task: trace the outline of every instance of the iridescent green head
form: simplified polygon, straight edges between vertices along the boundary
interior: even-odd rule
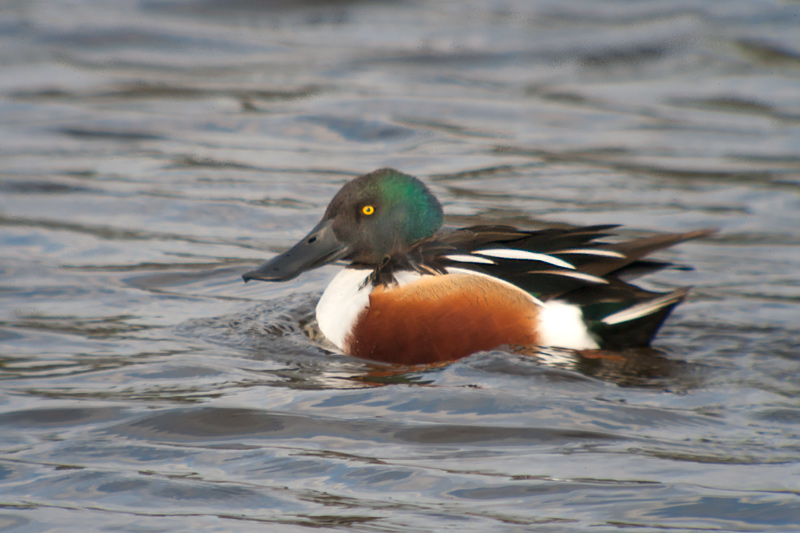
[[[387,254],[407,247],[417,241],[433,235],[442,226],[443,214],[441,205],[424,184],[416,178],[393,169],[384,168],[356,178],[344,185],[331,201],[322,220],[306,237],[288,251],[274,258],[257,269],[244,275],[245,281],[252,279],[279,281],[291,279],[303,271],[340,259],[366,265],[378,265]]]
[[[333,220],[333,232],[339,240],[348,244],[350,251],[347,258],[354,262],[370,264],[376,264],[391,251],[402,249],[419,240],[433,235],[442,225],[443,214],[441,205],[424,184],[416,178],[392,169],[381,169],[351,180],[339,191],[328,206],[323,220]]]

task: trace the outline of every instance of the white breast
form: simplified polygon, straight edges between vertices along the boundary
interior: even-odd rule
[[[366,269],[355,269],[345,268],[335,276],[322,295],[316,307],[316,315],[319,328],[326,337],[341,350],[344,350],[344,342],[360,312],[369,305],[369,297],[372,287],[366,282],[372,270]]]
[[[336,275],[326,289],[320,299],[316,308],[316,315],[319,328],[326,337],[341,350],[345,351],[345,341],[353,327],[361,311],[369,306],[369,295],[373,287],[366,280],[373,271],[369,269],[359,269],[345,268]],[[400,272],[395,276],[399,285],[404,285],[419,279],[421,275],[415,272]]]

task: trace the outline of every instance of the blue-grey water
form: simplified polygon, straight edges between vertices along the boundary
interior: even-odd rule
[[[427,531],[685,531],[786,532],[800,530],[800,2],[772,0],[561,0],[511,1],[5,0],[0,12],[0,531],[362,531],[366,532]],[[316,223],[331,196],[351,177],[387,165],[421,177],[444,202],[449,226],[501,222],[534,229],[544,224],[622,223],[624,236],[719,227],[719,235],[671,248],[659,257],[696,268],[664,271],[648,279],[653,288],[695,287],[661,332],[653,351],[577,362],[565,354],[547,360],[503,351],[481,353],[445,367],[407,370],[372,365],[325,350],[313,322],[314,303],[337,267],[322,268],[286,284],[242,283],[239,274],[292,244]]]

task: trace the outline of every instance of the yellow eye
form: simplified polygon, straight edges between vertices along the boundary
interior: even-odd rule
[[[371,205],[367,205],[362,208],[362,212],[364,215],[368,215],[368,216],[373,214],[375,210],[373,206]]]

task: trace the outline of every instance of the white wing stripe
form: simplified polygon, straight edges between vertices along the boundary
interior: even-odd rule
[[[536,261],[548,263],[559,267],[574,270],[575,268],[572,264],[555,257],[549,255],[521,250],[513,249],[488,249],[484,250],[477,250],[473,252],[474,254],[505,259],[515,259]]]
[[[654,313],[666,307],[675,303],[681,299],[681,295],[677,297],[675,293],[670,293],[663,296],[637,304],[607,316],[600,321],[606,324],[613,325],[637,319]]]
[[[466,263],[492,264],[492,265],[496,264],[494,261],[480,257],[472,256],[474,255],[458,254],[444,255],[443,257],[452,261]]]
[[[623,254],[615,251],[610,250],[592,249],[571,249],[567,250],[560,250],[554,253],[561,254],[569,254],[592,255],[607,257],[619,258],[623,259],[627,257]]]
[[[554,270],[550,271],[530,271],[526,273],[535,275],[540,274],[545,274],[556,275],[578,279],[593,283],[602,284],[608,284],[608,281],[600,277],[576,271],[559,271]]]

